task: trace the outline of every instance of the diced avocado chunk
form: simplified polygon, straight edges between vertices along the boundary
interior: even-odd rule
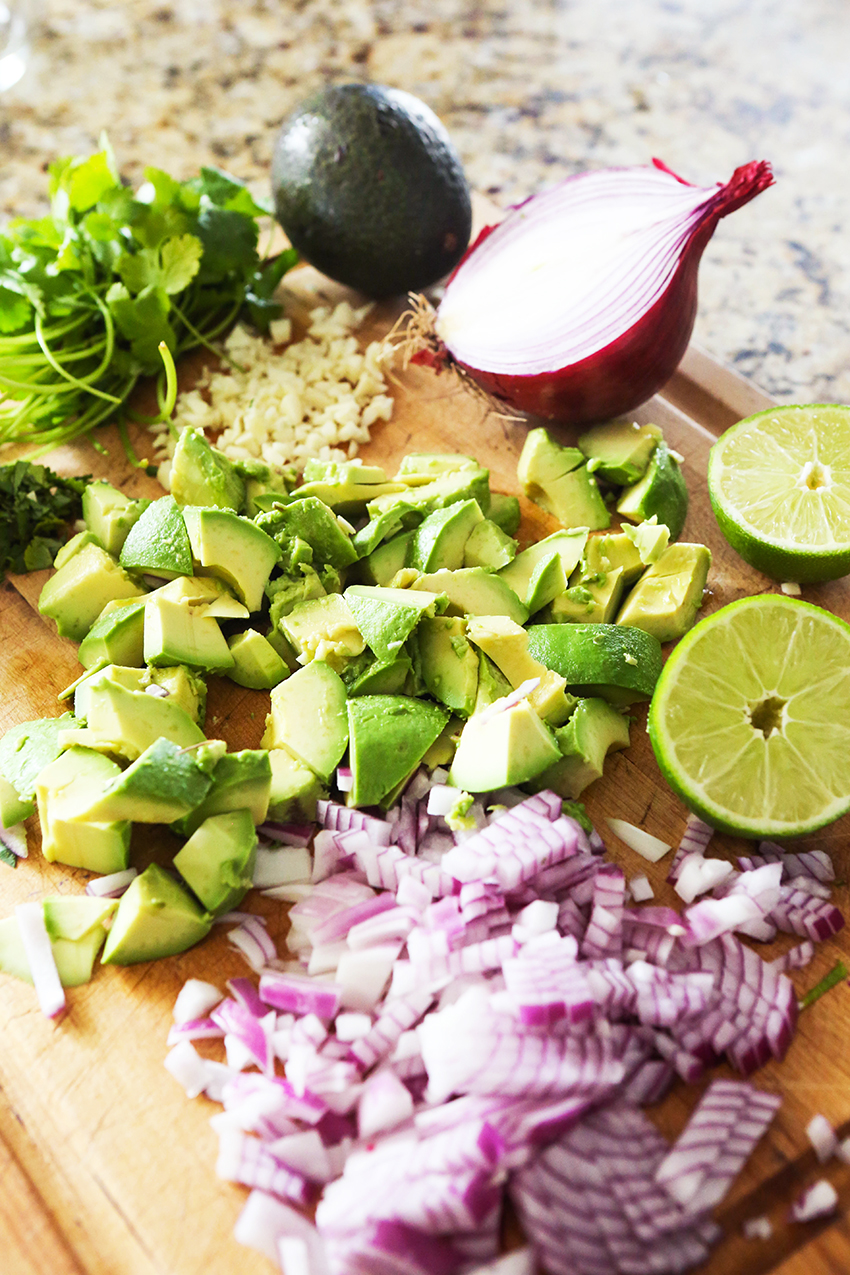
[[[120,562],[128,571],[148,572],[166,579],[193,574],[192,551],[183,516],[173,496],[167,495],[149,504],[129,532],[121,549]]]
[[[492,616],[488,617],[474,617],[469,620],[468,633],[470,641],[486,654],[504,675],[513,690],[532,679],[538,679],[538,686],[528,694],[528,701],[539,715],[551,725],[559,725],[568,719],[575,702],[574,697],[566,693],[565,679],[531,657],[528,652],[528,632],[505,617]]]
[[[64,746],[59,736],[65,731],[76,728],[80,723],[72,714],[66,713],[56,718],[45,718],[12,726],[0,739],[0,773],[17,794],[21,802],[29,805],[35,801],[36,784],[41,771],[59,756]],[[16,819],[10,822],[4,818],[4,826],[8,827],[20,820]]]
[[[471,717],[463,728],[449,776],[449,782],[468,792],[483,792],[527,782],[554,763],[560,755],[553,733],[544,723],[526,698],[510,707],[507,701],[497,701],[486,710]]]
[[[271,691],[271,706],[261,747],[272,750],[284,747],[323,779],[327,781],[342,757],[348,743],[348,727],[345,686],[336,672],[322,661],[312,661]]]
[[[129,863],[130,825],[124,818],[107,815],[80,822],[75,815],[78,809],[121,775],[120,767],[97,751],[80,747],[71,747],[43,769],[38,779],[36,794],[42,833],[42,852],[46,860],[105,874],[125,870]]]
[[[42,589],[38,605],[39,612],[56,621],[59,634],[78,642],[84,638],[106,604],[115,599],[142,597],[146,591],[123,570],[115,558],[92,542],[85,546],[48,579]]]
[[[432,481],[445,474],[468,471],[475,472],[481,468],[475,458],[463,454],[443,453],[409,453],[402,459],[395,479],[411,485]]]
[[[183,516],[191,544],[192,556],[198,570],[203,574],[210,574],[224,581],[252,613],[262,607],[264,591],[272,570],[281,558],[281,550],[276,541],[251,520],[230,511],[186,506],[183,510]]]
[[[544,428],[530,430],[518,462],[517,475],[527,497],[551,514],[566,528],[581,527],[592,529],[604,528],[610,525],[610,516],[600,494],[594,477],[588,470],[583,453],[577,448],[559,446],[550,436]]]
[[[133,500],[104,480],[95,480],[86,486],[82,499],[82,514],[88,530],[108,553],[118,557],[129,532],[150,502],[145,499]]]
[[[307,663],[314,660],[323,661],[335,671],[340,671],[348,661],[363,652],[365,643],[350,609],[341,595],[332,594],[298,603],[280,622],[280,629],[297,653],[301,663]]]
[[[156,666],[182,664],[208,672],[230,671],[236,663],[216,619],[199,613],[199,608],[191,606],[188,602],[175,602],[159,593],[146,605],[144,616],[143,651],[146,663]]]
[[[379,496],[397,493],[406,490],[403,483],[389,481],[385,472],[378,467],[365,465],[357,459],[346,462],[330,461],[311,461],[305,466],[302,485],[292,493],[294,498],[314,497],[344,516],[361,513],[365,506],[366,502]]]
[[[353,779],[347,802],[353,806],[377,806],[387,793],[413,771],[444,728],[449,716],[448,710],[421,700],[404,696],[376,695],[352,699],[347,702],[350,736],[350,763]]]
[[[412,673],[412,661],[409,655],[403,653],[388,661],[380,661],[371,657],[356,675],[343,677],[348,696],[376,694],[399,694],[405,691]],[[344,673],[349,674],[353,666],[349,666]]]
[[[600,696],[616,706],[623,706],[651,698],[662,667],[662,652],[658,639],[640,629],[617,625],[580,623],[535,625],[528,629],[530,655],[544,665],[564,677],[570,692],[583,696]]]
[[[354,585],[348,588],[343,596],[364,640],[379,660],[386,662],[395,658],[424,615],[433,615],[444,608],[445,599],[437,594],[398,588],[361,585]]]
[[[104,546],[93,532],[86,530],[77,533],[66,542],[57,552],[52,565],[57,570],[63,566],[85,546],[91,544],[97,544],[102,550]]]
[[[141,666],[144,662],[144,626],[146,597],[122,602],[108,603],[93,624],[78,648],[78,659],[86,670],[102,662],[128,666]]]
[[[186,889],[157,864],[151,864],[142,874],[135,878],[122,896],[103,952],[102,963],[124,965],[175,955],[188,949],[208,934],[213,920],[192,897]]]
[[[95,959],[106,937],[106,926],[117,908],[117,900],[101,900],[83,897],[47,898],[43,901],[44,917],[58,974],[63,987],[79,986],[90,981]],[[32,984],[32,976],[16,917],[12,916],[0,922],[0,970]]]
[[[368,523],[355,533],[352,543],[359,558],[365,558],[372,554],[382,543],[394,537],[399,533],[415,528],[426,514],[427,510],[415,509],[408,496],[392,497],[393,502],[386,509],[374,511]]]
[[[245,482],[231,461],[222,453],[211,446],[200,430],[185,429],[180,432],[171,466],[170,477],[171,493],[179,505],[209,506],[238,512],[244,506],[246,494]]]
[[[271,786],[268,813],[268,819],[283,822],[301,820],[309,822],[315,820],[317,800],[327,793],[319,777],[285,748],[274,748],[268,754],[271,770]]]
[[[294,467],[287,467],[281,470],[273,469],[260,460],[253,458],[244,458],[233,462],[234,470],[245,480],[245,496],[244,507],[240,507],[239,512],[244,512],[249,518],[255,518],[258,513],[272,507],[275,500],[286,498],[294,487],[297,475]]]
[[[583,528],[577,531],[558,531],[531,545],[516,556],[510,564],[501,569],[499,576],[520,598],[528,607],[530,615],[545,605],[566,588],[570,576],[580,561],[587,542],[587,531]]]
[[[110,670],[115,666],[108,666],[86,680],[84,700],[88,732],[97,742],[97,747],[124,757],[132,761],[156,741],[164,738],[180,749],[204,742],[204,734],[188,712],[171,699],[149,694],[144,690],[129,689],[110,679]]]
[[[185,751],[163,737],[153,743],[124,771],[69,799],[69,818],[85,821],[126,820],[143,823],[169,823],[188,815],[204,798],[212,785],[212,771],[224,748],[223,743],[218,750],[212,743],[204,749]]]
[[[256,826],[263,823],[268,815],[271,789],[272,772],[269,754],[264,748],[225,753],[218,759],[212,772],[212,783],[205,796],[188,815],[174,822],[173,829],[181,835],[190,836],[205,818],[210,816],[244,808],[248,809]]]
[[[479,466],[477,462],[467,468],[445,471],[432,478],[427,475],[408,474],[405,479],[408,485],[405,492],[376,498],[368,503],[367,511],[371,520],[398,507],[407,510],[417,511],[421,517],[456,502],[476,500],[485,516],[488,512],[490,500],[489,481],[489,471]]]
[[[420,672],[427,691],[438,700],[463,717],[468,717],[474,710],[478,688],[479,662],[477,654],[466,638],[467,624],[463,617],[435,616],[421,621],[416,633]]]
[[[292,611],[299,603],[324,596],[327,592],[318,573],[313,568],[308,566],[298,575],[281,575],[270,581],[266,588],[266,593],[270,600],[269,620],[273,628],[278,632],[281,619]]]
[[[543,427],[530,430],[526,438],[517,465],[517,477],[527,496],[536,503],[540,503],[538,496],[544,495],[552,483],[556,482],[566,474],[585,463],[585,457],[579,448],[565,447],[555,442]]]
[[[507,495],[499,493],[491,493],[490,505],[488,513],[489,519],[497,524],[504,533],[511,537],[515,536],[519,528],[521,517],[519,501],[515,495]]]
[[[257,838],[254,823],[249,810],[239,809],[210,816],[201,823],[174,858],[173,866],[211,915],[218,916],[238,906],[252,885],[256,858]]]
[[[617,617],[617,624],[634,626],[654,636],[660,642],[674,641],[683,636],[693,625],[702,603],[711,557],[710,550],[703,544],[676,543],[668,546],[655,563],[648,567],[632,590]]]
[[[553,600],[543,618],[554,623],[591,623],[612,624],[616,617],[624,591],[623,569],[619,567],[584,582],[577,582]]]
[[[466,500],[438,509],[423,520],[413,533],[407,564],[424,573],[444,569],[454,570],[463,566],[465,546],[473,529],[485,519],[476,500]]]
[[[381,544],[363,559],[360,568],[362,577],[366,582],[380,586],[387,586],[397,573],[406,563],[410,545],[414,535],[414,530],[398,533]]]
[[[498,524],[490,519],[483,519],[474,526],[464,546],[463,560],[458,566],[471,567],[481,567],[490,571],[497,571],[508,565],[516,556],[517,544],[513,537],[504,532]]]
[[[600,583],[600,578],[617,569],[622,571],[622,584],[628,588],[643,572],[645,565],[632,538],[624,532],[589,536],[582,561],[570,584]]]
[[[287,505],[277,505],[269,512],[258,515],[256,525],[286,552],[294,539],[298,538],[309,546],[312,552],[311,557],[315,564],[322,563],[341,569],[353,563],[359,555],[350,535],[341,525],[333,511],[321,500],[313,496],[304,496],[297,499],[293,497]],[[289,570],[291,566],[284,563],[283,570]]]
[[[509,694],[513,688],[508,680],[501,672],[494,662],[479,649],[478,653],[479,661],[479,676],[474,713],[479,713],[496,701],[503,698]]]
[[[580,700],[566,725],[554,732],[563,757],[533,781],[533,787],[551,789],[566,799],[576,799],[588,785],[602,776],[605,757],[608,752],[629,747],[629,721],[618,710],[601,698],[586,698]]]
[[[0,772],[0,826],[4,829],[10,829],[31,816],[35,810],[34,800],[23,800],[13,785]]]
[[[616,506],[617,512],[634,522],[640,522],[657,515],[658,522],[667,525],[671,540],[676,540],[684,527],[688,506],[688,495],[686,483],[677,458],[664,441],[659,440],[645,475],[635,484],[624,490]]]
[[[657,515],[651,517],[638,525],[632,526],[623,523],[622,533],[633,542],[643,565],[652,565],[661,555],[667,547],[670,539],[669,528],[664,524],[658,522]]]
[[[662,436],[660,428],[652,424],[642,425],[628,418],[613,420],[594,427],[578,438],[578,446],[588,460],[588,469],[615,485],[623,486],[635,483],[645,473],[658,441]]]
[[[412,585],[412,589],[447,595],[449,602],[446,613],[457,615],[484,615],[499,614],[506,615],[521,625],[528,619],[528,610],[516,593],[499,575],[495,575],[479,567],[449,571],[441,571],[419,577]]]
[[[231,680],[244,687],[255,689],[271,689],[290,674],[288,667],[266,638],[254,629],[248,629],[228,640],[228,647],[235,663],[227,675]]]

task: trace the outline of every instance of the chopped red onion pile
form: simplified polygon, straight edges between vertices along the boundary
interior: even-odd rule
[[[702,1262],[719,1233],[710,1216],[769,1124],[780,1100],[742,1081],[712,1081],[676,1143],[669,1147],[640,1109],[662,1097],[676,1076],[695,1083],[722,1057],[746,1077],[771,1057],[782,1059],[793,1034],[799,1004],[785,970],[807,963],[815,940],[844,922],[828,900],[805,890],[826,871],[817,853],[778,857],[768,844],[739,871],[703,856],[708,837],[690,824],[678,880],[693,872],[701,897],[681,912],[651,903],[634,907],[622,869],[604,859],[601,839],[564,814],[556,794],[501,792],[472,816],[472,830],[451,834],[442,774],[421,773],[386,820],[324,801],[310,884],[290,912],[289,961],[281,961],[260,917],[229,913],[230,937],[260,979],[232,979],[226,998],[209,985],[190,980],[177,1004],[166,1065],[192,1096],[203,1092],[224,1106],[213,1122],[220,1137],[219,1175],[252,1188],[236,1236],[287,1265],[287,1275],[449,1275],[525,1272],[534,1259],[553,1275],[640,1275],[684,1270]],[[499,1261],[501,1213],[506,1196],[514,1202],[531,1248]],[[739,936],[774,934],[779,927],[807,937],[784,957],[768,963]],[[227,1064],[204,1059],[190,1042],[223,1037]]]

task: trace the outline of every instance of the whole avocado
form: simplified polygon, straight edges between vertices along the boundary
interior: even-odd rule
[[[300,255],[328,276],[377,299],[427,287],[455,267],[467,247],[472,226],[469,191],[460,160],[442,124],[428,106],[404,91],[368,84],[352,83],[325,88],[298,106],[284,122],[276,142],[272,168],[272,186],[278,220]]]

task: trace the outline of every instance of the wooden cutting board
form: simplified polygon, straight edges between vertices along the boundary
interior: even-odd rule
[[[233,1241],[232,1228],[248,1192],[215,1178],[216,1137],[207,1122],[218,1108],[203,1097],[190,1102],[163,1066],[172,1005],[184,979],[193,976],[219,983],[247,971],[220,931],[182,957],[126,968],[99,968],[90,985],[68,992],[69,1012],[56,1024],[41,1016],[31,987],[0,975],[0,1271],[7,1275],[268,1275],[267,1260]],[[850,1269],[850,1235],[844,1216],[850,1197],[850,1169],[836,1162],[819,1169],[803,1133],[810,1116],[821,1111],[837,1126],[850,1125],[850,989],[843,985],[803,1014],[786,1061],[764,1067],[755,1081],[785,1098],[780,1112],[718,1214],[728,1234],[703,1269],[704,1275],[821,1275]],[[770,399],[693,348],[665,390],[635,415],[662,425],[669,443],[682,454],[692,502],[683,539],[705,541],[713,553],[706,612],[749,593],[777,590],[777,586],[745,565],[724,543],[711,514],[705,483],[707,453],[714,438],[737,419],[769,405]],[[362,456],[390,469],[410,450],[464,450],[490,467],[493,490],[512,492],[527,423],[499,418],[449,376],[411,368],[395,375],[395,417],[376,429]],[[74,646],[38,616],[35,607],[46,572],[8,579],[0,588],[0,728],[59,711],[56,694],[80,673]],[[647,871],[660,902],[678,902],[664,879],[667,864],[647,865],[608,832],[604,816],[621,817],[676,845],[684,831],[686,811],[661,780],[645,733],[645,709],[633,726],[631,747],[611,758],[604,778],[586,792],[588,810],[628,876]],[[211,678],[207,730],[237,748],[259,746],[269,697]],[[29,859],[13,871],[0,866],[0,916],[20,901],[81,890],[89,874],[42,861],[35,819]],[[102,475],[131,494],[161,495],[156,483],[128,465],[114,431],[102,431],[105,456],[86,441],[64,447],[46,459],[60,472]],[[837,1221],[787,1225],[787,1206],[805,1184],[823,1174],[836,1184],[843,1205]],[[680,1086],[653,1112],[667,1136],[675,1137],[702,1090]],[[812,986],[840,956],[850,956],[850,929],[819,948],[812,967],[793,976],[800,991]],[[850,878],[847,819],[809,841],[832,852],[840,881]],[[156,830],[134,842],[136,862],[168,861],[178,844],[166,831]],[[806,597],[850,619],[850,595],[845,581],[806,590]],[[282,944],[286,928],[284,907],[252,894],[249,906],[268,917],[270,932]],[[739,1232],[742,1219],[766,1213],[776,1228],[770,1241],[745,1241]],[[305,296],[334,298],[340,292],[307,268],[293,275]],[[523,537],[536,538],[554,528],[542,512],[523,501]],[[373,312],[363,336],[383,334],[396,316],[387,306]],[[196,358],[180,367],[183,385],[191,383],[203,361]],[[741,852],[734,838],[716,837],[712,852]],[[848,912],[848,889],[840,887],[835,900]],[[134,443],[144,455],[146,436],[136,430]],[[791,944],[775,944],[771,956]]]

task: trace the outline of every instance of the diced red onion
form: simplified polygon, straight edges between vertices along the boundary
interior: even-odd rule
[[[258,847],[256,853],[256,863],[253,878],[254,887],[262,890],[286,884],[310,882],[312,874],[312,859],[306,848],[294,846],[290,849],[270,849]]]
[[[166,1044],[170,1048],[183,1040],[193,1041],[200,1039],[221,1039],[225,1034],[222,1028],[209,1018],[200,1018],[173,1024],[168,1033]]]
[[[0,843],[7,850],[19,858],[26,858],[28,854],[27,833],[25,824],[21,822],[6,829],[0,820]]]
[[[780,972],[784,972],[790,969],[805,968],[815,956],[815,947],[811,940],[806,940],[802,943],[797,945],[771,963],[774,968]]]
[[[267,972],[260,976],[259,995],[265,1004],[279,1010],[289,1011],[299,1014],[314,1013],[321,1019],[329,1021],[333,1019],[340,1008],[342,989],[337,984],[324,982],[297,975]]]
[[[791,1207],[790,1216],[791,1220],[797,1222],[805,1222],[830,1215],[837,1210],[839,1201],[837,1192],[833,1184],[825,1179],[820,1179],[806,1189]]]
[[[258,834],[278,842],[295,847],[303,848],[308,846],[316,828],[313,824],[281,824],[273,822],[267,822],[257,827]]]
[[[691,904],[696,897],[709,891],[728,879],[734,870],[733,865],[726,860],[705,858],[702,854],[693,853],[685,856],[679,864],[675,884],[676,892],[686,904]]]
[[[121,871],[92,879],[86,884],[85,890],[86,894],[96,897],[108,897],[117,898],[123,894],[131,882],[138,875],[138,871],[134,866]]]
[[[306,1242],[315,1264],[314,1252],[321,1253],[321,1247],[313,1225],[303,1214],[266,1192],[254,1188],[248,1197],[234,1228],[234,1236],[239,1243],[263,1253],[274,1265],[278,1265],[280,1240],[289,1237],[302,1239]],[[328,1268],[315,1265],[308,1275],[328,1275]]]
[[[353,788],[354,782],[353,773],[350,767],[344,766],[337,767],[336,778],[336,785],[340,792],[350,792]]]
[[[203,1018],[217,1004],[223,999],[221,991],[213,984],[198,979],[190,978],[184,984],[175,1002],[173,1013],[174,1022],[179,1025],[194,1019]]]
[[[306,1178],[283,1165],[256,1138],[237,1129],[221,1130],[219,1138],[219,1151],[216,1163],[216,1173],[221,1178],[265,1191],[280,1199],[289,1200],[303,1208],[309,1201],[311,1193]]]
[[[780,930],[806,937],[814,941],[822,941],[836,933],[844,927],[844,917],[840,910],[832,904],[791,886],[781,886],[779,900],[770,911],[769,917]]]
[[[806,1127],[806,1135],[812,1146],[820,1163],[824,1164],[834,1156],[838,1147],[838,1138],[830,1122],[822,1114],[815,1114]]]
[[[412,1116],[414,1108],[413,1100],[409,1091],[388,1067],[377,1070],[365,1084],[358,1103],[358,1131],[361,1138],[369,1138],[377,1134],[397,1127]]]
[[[629,883],[630,892],[635,902],[644,902],[654,897],[654,892],[651,884],[645,875],[639,874],[631,879]]]
[[[20,936],[41,1010],[48,1018],[57,1018],[66,1008],[65,993],[60,980],[44,918],[44,911],[42,902],[16,904],[15,910]]]
[[[755,1217],[746,1219],[742,1225],[742,1232],[746,1239],[760,1239],[765,1240],[770,1238],[773,1234],[773,1227],[768,1216],[762,1215]]]
[[[672,848],[669,844],[655,837],[625,820],[612,818],[606,818],[606,823],[621,841],[644,858],[651,862],[657,862]]]

